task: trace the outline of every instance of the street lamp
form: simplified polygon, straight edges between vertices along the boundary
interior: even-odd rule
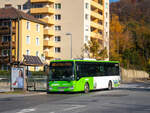
[[[71,60],[72,58],[72,34],[71,33],[67,33],[64,35],[70,36],[71,49],[70,48],[71,52]]]

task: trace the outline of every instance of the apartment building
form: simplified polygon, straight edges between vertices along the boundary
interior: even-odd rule
[[[0,11],[0,69],[5,70],[7,70],[9,67],[10,63],[21,62],[23,62],[24,57],[22,56],[25,55],[33,56],[37,56],[41,57],[43,53],[43,29],[44,23],[30,15],[27,14],[14,8],[10,7],[11,8],[1,8]],[[36,69],[38,70],[38,66]],[[32,67],[31,70],[33,70]]]
[[[55,59],[54,46],[55,42],[54,44],[54,37],[55,33],[54,28],[55,21],[54,20],[54,12],[55,14],[54,7],[54,1],[56,0],[30,0],[31,4],[32,4],[32,8],[30,9],[30,13],[36,18],[37,18],[42,21],[46,23],[46,25],[44,27],[44,31],[43,50],[45,57],[45,58],[48,63],[51,59]]]
[[[29,13],[29,9],[31,8],[30,0],[0,0],[0,8],[9,7],[12,5],[13,7],[26,13]]]
[[[90,40],[98,39],[100,44],[104,47],[106,47],[109,55],[109,0],[33,0],[27,1],[29,0],[23,0],[30,2],[30,12],[33,16],[46,23],[48,24],[44,26],[44,52],[47,62],[48,62],[52,59],[64,59],[77,58],[81,57],[82,51],[82,49],[85,43],[86,43]],[[87,57],[87,53],[85,53],[83,57]],[[16,1],[18,0],[13,0]],[[71,53],[72,50],[72,55]]]
[[[101,44],[108,49],[109,49],[109,0],[54,0],[31,0],[32,6],[40,6],[38,7],[31,8],[30,13],[32,14],[36,17],[40,17],[40,21],[41,20],[47,17],[50,22],[51,20],[53,24],[47,26],[51,31],[55,30],[54,35],[50,35],[52,36],[48,38],[52,41],[54,42],[54,48],[52,44],[51,46],[51,50],[48,51],[54,52],[54,59],[70,59],[72,55],[72,58],[78,58],[81,56],[84,43],[86,43],[90,40],[94,39],[98,39],[100,43]],[[72,54],[71,56],[71,52],[70,48],[72,48]],[[53,18],[55,18],[55,20],[53,23]],[[45,38],[45,39],[49,39],[47,38],[49,37]],[[71,45],[71,41],[72,39],[72,43]],[[70,35],[65,35],[68,34]],[[86,53],[85,56],[86,58]]]

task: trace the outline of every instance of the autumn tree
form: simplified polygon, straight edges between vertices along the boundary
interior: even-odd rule
[[[117,15],[113,14],[111,19],[110,28],[110,59],[113,60],[118,60],[120,61],[122,65],[126,65],[126,67],[129,67],[130,61],[131,60],[127,58],[129,58],[126,54],[128,50],[130,50],[133,46],[133,44],[131,38],[130,32],[127,30],[125,25],[120,23],[119,21],[119,17]]]
[[[86,53],[87,55],[86,56],[90,57],[88,58],[93,58],[99,60],[104,60],[108,57],[107,53],[107,49],[103,47],[103,44],[101,40],[97,39],[93,39],[87,43],[85,43],[82,49],[82,57],[85,56],[83,54]]]

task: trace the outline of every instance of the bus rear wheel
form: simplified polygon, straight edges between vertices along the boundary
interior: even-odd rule
[[[84,87],[84,93],[89,93],[89,84],[87,82]]]
[[[108,90],[112,90],[112,83],[113,82],[109,81],[108,86]]]

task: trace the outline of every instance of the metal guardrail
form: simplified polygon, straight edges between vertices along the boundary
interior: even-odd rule
[[[37,76],[33,77],[27,78],[27,90],[35,90],[33,91],[38,90],[46,90],[47,85],[46,87],[47,81],[47,77],[46,76],[40,77],[35,77]]]

